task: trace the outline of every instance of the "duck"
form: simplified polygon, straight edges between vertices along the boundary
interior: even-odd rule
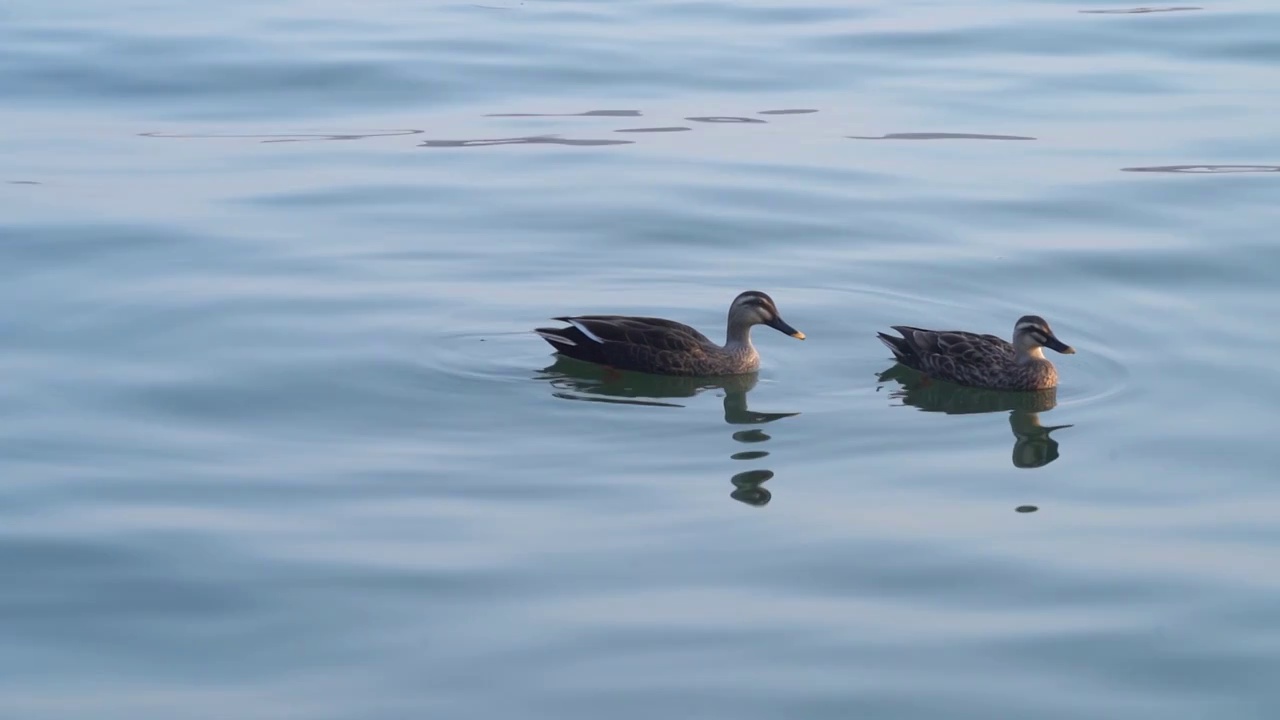
[[[1058,373],[1052,362],[1045,357],[1042,348],[1047,347],[1061,354],[1075,354],[1075,349],[1058,339],[1046,321],[1038,315],[1023,315],[1015,324],[1011,343],[995,335],[956,331],[931,330],[908,326],[891,326],[901,337],[881,332],[876,335],[890,350],[898,362],[934,378],[962,385],[996,390],[1035,391],[1055,388],[1058,383]]]
[[[754,373],[760,368],[760,358],[751,341],[751,329],[757,325],[765,325],[802,341],[807,336],[783,320],[773,299],[766,293],[752,290],[740,293],[730,305],[727,320],[726,342],[722,347],[689,325],[661,318],[614,315],[566,316],[551,318],[569,324],[564,328],[536,328],[534,332],[548,342],[559,354],[578,360],[607,366],[616,369],[671,376],[724,376]]]

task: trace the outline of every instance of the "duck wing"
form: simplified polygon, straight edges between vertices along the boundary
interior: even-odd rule
[[[947,330],[941,331],[905,326],[891,326],[903,337],[897,338],[880,333],[880,337],[902,363],[938,378],[966,384],[982,384],[983,379],[997,374],[1013,360],[1014,348],[1010,343],[994,335]]]
[[[568,328],[539,328],[534,331],[554,346],[558,353],[578,359],[612,366],[621,369],[648,371],[678,371],[680,367],[693,364],[705,357],[708,348],[714,345],[706,336],[685,324],[660,318],[605,315],[585,315],[552,318],[570,324]]]

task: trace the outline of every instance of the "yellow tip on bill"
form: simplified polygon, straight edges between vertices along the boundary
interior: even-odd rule
[[[803,340],[807,337],[803,332],[797,331],[791,335],[791,336],[797,339]]]

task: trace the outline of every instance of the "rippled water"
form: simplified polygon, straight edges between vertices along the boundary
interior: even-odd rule
[[[895,718],[1272,718],[1279,712],[1280,610],[1275,353],[1280,211],[1280,9],[1259,0],[1140,8],[1096,2],[577,1],[191,3],[9,0],[0,13],[0,266],[4,274],[0,401],[0,712],[12,718]],[[673,317],[720,336],[728,302],[742,289],[767,290],[807,342],[758,328],[759,377],[698,381],[611,374],[559,359],[528,329],[569,312],[625,312]],[[1021,397],[953,389],[895,369],[873,334],[895,323],[1008,334],[1022,313],[1041,313],[1079,354],[1055,357],[1063,380],[1056,393]]]

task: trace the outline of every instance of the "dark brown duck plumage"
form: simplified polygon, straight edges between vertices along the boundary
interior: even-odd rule
[[[1076,352],[1057,338],[1043,318],[1028,314],[1016,321],[1012,344],[994,335],[955,331],[936,331],[907,326],[891,326],[901,337],[878,332],[878,337],[892,352],[899,362],[935,378],[969,386],[1001,390],[1041,390],[1056,387],[1058,376],[1053,364],[1044,357],[1041,347],[1048,347],[1064,354]]]
[[[553,318],[571,325],[566,328],[538,328],[534,330],[562,355],[619,369],[668,375],[693,376],[731,375],[754,372],[759,368],[759,356],[751,343],[750,332],[753,325],[764,324],[803,340],[804,335],[783,321],[772,299],[764,292],[748,291],[739,295],[731,305],[728,316],[726,345],[720,346],[690,326],[661,318],[609,315],[564,316]]]

